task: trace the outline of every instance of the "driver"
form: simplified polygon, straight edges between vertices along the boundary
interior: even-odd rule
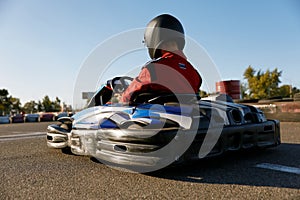
[[[195,68],[188,62],[186,57],[183,52],[183,50],[185,43],[184,30],[182,24],[174,17],[168,14],[163,14],[156,17],[149,22],[144,33],[144,42],[148,49],[148,52],[152,60],[145,65],[138,76],[131,83],[122,95],[121,100],[124,103],[131,103],[137,95],[142,93],[163,94],[192,94],[198,93],[202,82],[201,77]]]

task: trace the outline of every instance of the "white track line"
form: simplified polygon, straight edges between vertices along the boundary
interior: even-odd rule
[[[5,141],[10,141],[23,139],[27,139],[40,137],[44,137],[46,136],[46,132],[32,132],[30,133],[18,134],[8,135],[0,136],[0,142]]]
[[[300,175],[300,168],[286,166],[282,165],[266,163],[259,163],[261,164],[257,164],[256,167],[266,169],[274,170],[284,172],[296,174]]]

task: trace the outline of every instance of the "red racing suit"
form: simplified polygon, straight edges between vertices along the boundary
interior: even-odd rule
[[[145,92],[150,93],[168,94],[172,93],[177,94],[189,94],[198,93],[203,80],[197,71],[187,60],[185,56],[182,51],[177,51],[173,52],[168,52],[164,54],[159,58],[148,63],[143,67],[139,75],[132,82],[122,95],[121,100],[124,104],[132,101],[132,97],[136,95]]]

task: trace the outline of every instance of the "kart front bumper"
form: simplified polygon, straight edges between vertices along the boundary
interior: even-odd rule
[[[70,141],[71,150],[74,154],[91,156],[96,158],[103,163],[111,163],[123,167],[153,167],[163,165],[167,160],[171,163],[189,160],[199,159],[199,151],[203,143],[205,137],[207,133],[207,129],[199,129],[193,140],[188,148],[184,150],[181,155],[174,154],[172,149],[166,154],[157,154],[156,152],[165,147],[172,139],[176,140],[177,131],[169,131],[162,134],[157,138],[144,138],[134,139],[128,135],[128,130],[125,135],[120,129],[108,129],[106,130],[72,130]],[[269,120],[262,123],[231,126],[224,127],[220,136],[212,149],[205,157],[209,157],[219,155],[227,151],[236,151],[244,149],[257,148],[266,148],[276,146],[280,144],[280,123],[276,120]],[[186,134],[188,135],[190,130],[186,130]]]

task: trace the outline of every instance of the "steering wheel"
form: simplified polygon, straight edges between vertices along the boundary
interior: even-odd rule
[[[117,93],[123,93],[127,88],[131,82],[132,82],[133,78],[127,76],[124,76],[120,77],[116,77],[111,80],[110,85],[114,92]]]

